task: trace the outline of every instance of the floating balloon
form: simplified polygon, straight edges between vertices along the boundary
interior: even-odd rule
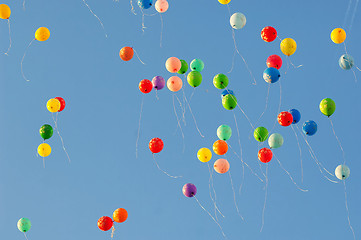
[[[233,95],[234,96],[235,96],[233,91],[228,89],[227,89],[223,91],[221,95],[222,100],[223,98],[224,97],[229,94]]]
[[[127,47],[124,47],[120,50],[119,54],[120,58],[124,61],[128,61],[132,59],[134,55],[134,51],[133,48],[129,47],[125,46]]]
[[[273,68],[280,69],[282,65],[282,61],[281,57],[280,57],[277,55],[272,55],[268,57],[266,63],[268,68]]]
[[[339,44],[344,42],[346,38],[346,34],[345,30],[344,30],[341,28],[335,28],[331,33],[331,39],[334,43]]]
[[[37,29],[35,33],[35,39],[39,41],[46,41],[50,36],[50,32],[48,28],[44,27],[41,27]]]
[[[163,13],[167,11],[169,7],[169,3],[165,0],[158,0],[157,2],[156,0],[155,7],[156,11],[160,13]]]
[[[9,6],[5,4],[0,4],[0,18],[3,19],[9,19],[11,14],[11,10]]]
[[[271,42],[275,40],[277,36],[277,32],[276,29],[270,26],[266,26],[268,27],[263,28],[261,32],[261,36],[264,41],[267,42]]]
[[[237,100],[235,96],[230,94],[228,94],[222,98],[222,104],[225,109],[230,110],[234,109],[237,105]]]
[[[181,79],[180,78],[176,76],[173,76],[169,78],[167,82],[167,86],[170,91],[175,92],[179,91],[182,87],[183,83]]]
[[[271,150],[267,148],[263,148],[259,150],[258,154],[258,158],[261,162],[266,163],[270,162],[273,156],[273,154]]]
[[[142,9],[147,9],[151,7],[152,5],[152,0],[138,0],[138,6]]]
[[[202,162],[206,162],[210,161],[210,160],[212,156],[212,152],[207,148],[202,148],[198,150],[197,154],[197,158]]]
[[[195,59],[191,62],[190,66],[192,70],[192,71],[196,71],[201,72],[204,68],[204,62],[200,59]]]
[[[292,124],[295,124],[299,122],[301,118],[301,116],[300,112],[296,109],[292,109],[288,111],[292,114],[293,120]]]
[[[335,170],[335,174],[338,179],[343,180],[347,179],[348,178],[350,174],[350,170],[347,166],[342,164],[342,165],[337,166]]]
[[[293,121],[293,117],[292,114],[286,111],[279,113],[278,118],[277,117],[278,123],[282,126],[287,126],[291,125]]]
[[[224,125],[220,125],[217,129],[217,135],[220,140],[222,140],[226,141],[226,140],[230,139],[231,135],[232,135],[232,131],[230,127],[230,126],[223,124]]]
[[[31,223],[29,219],[27,218],[22,218],[20,219],[19,219],[17,223],[17,228],[18,226],[19,231],[24,232],[24,233],[29,231],[31,227]]]
[[[54,98],[53,98],[49,100],[48,99],[47,106],[48,111],[53,112],[51,113],[58,112],[60,110],[61,104],[59,100]]]
[[[197,189],[195,185],[191,183],[188,183],[184,185],[182,191],[185,196],[191,198],[189,197],[194,197],[196,195],[197,191]]]
[[[260,142],[265,142],[263,141],[267,140],[268,136],[268,130],[264,127],[259,127],[254,130],[254,137],[256,140]]]
[[[284,142],[284,140],[281,134],[277,133],[273,133],[268,139],[268,143],[271,149],[272,148],[278,148],[282,146]]]
[[[291,38],[286,38],[284,39],[283,39],[280,45],[280,46],[282,53],[286,55],[287,56],[293,55],[295,52],[297,48],[297,45],[295,41]]]
[[[103,231],[107,231],[111,229],[113,226],[113,221],[110,217],[106,216],[104,216],[100,218],[99,219],[97,223],[99,229]]]
[[[113,220],[116,222],[121,223],[127,220],[128,215],[127,211],[123,208],[120,208],[116,209],[113,213]]]
[[[319,107],[321,112],[325,115],[329,117],[335,112],[336,107],[335,103],[332,99],[328,98],[324,98],[320,103]]]
[[[190,86],[195,87],[199,86],[201,84],[202,80],[202,75],[197,71],[194,70],[190,72],[187,77],[187,80]]]
[[[228,4],[231,0],[218,0],[219,2],[220,3],[224,5]]]
[[[163,141],[159,138],[154,138],[150,140],[149,144],[149,148],[152,153],[158,153],[163,150],[164,145]]]
[[[59,100],[60,104],[60,109],[57,111],[60,112],[64,110],[66,105],[65,100],[61,97],[55,97],[55,99]]]
[[[39,132],[41,137],[45,140],[51,138],[53,134],[53,129],[51,125],[45,124],[40,128]]]
[[[165,84],[165,82],[164,78],[160,76],[157,76],[153,78],[152,81],[153,86],[156,90],[160,90],[164,88]]]
[[[263,76],[264,80],[269,83],[274,83],[278,81],[280,77],[280,73],[279,73],[278,69],[271,67],[268,68],[264,71]]]
[[[45,143],[43,143],[39,145],[38,148],[38,153],[41,157],[45,157],[49,156],[51,152],[51,148],[49,144]]]
[[[342,69],[347,70],[351,69],[352,68],[354,64],[354,60],[352,56],[347,54],[345,54],[341,56],[339,60],[339,65]]]
[[[316,122],[312,121],[313,120],[310,120],[306,121],[303,125],[302,129],[305,134],[310,136],[314,135],[317,131],[317,126]]]
[[[180,60],[181,62],[181,67],[179,71],[177,73],[181,74],[185,74],[187,72],[188,68],[188,63],[184,60]]]
[[[244,14],[237,12],[238,13],[234,13],[230,18],[230,25],[233,27],[231,28],[237,29],[241,29],[245,26],[246,22],[246,18]]]
[[[219,89],[223,89],[227,87],[229,81],[227,76],[223,74],[217,74],[213,79],[213,83],[215,87]]]
[[[223,155],[227,153],[228,149],[228,145],[225,141],[221,140],[216,140],[218,141],[214,142],[213,147],[213,151],[218,155]]]
[[[169,72],[174,73],[178,72],[181,69],[182,65],[181,61],[177,58],[175,57],[171,57],[167,59],[166,64],[166,68]]]
[[[143,93],[147,93],[151,92],[152,88],[153,88],[153,84],[150,80],[146,79],[144,79],[140,81],[139,86],[139,90]]]
[[[218,159],[214,164],[214,168],[217,173],[223,174],[227,172],[228,172],[228,171],[230,167],[230,166],[229,162],[225,159]]]

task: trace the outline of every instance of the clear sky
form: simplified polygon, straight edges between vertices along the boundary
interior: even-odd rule
[[[232,0],[229,5],[231,13],[240,12],[246,16],[247,24],[243,29],[235,31],[236,42],[256,80],[256,86],[240,56],[235,56],[233,72],[227,73],[231,69],[234,47],[227,6],[219,4],[217,0],[196,0],[169,1],[169,10],[162,15],[164,23],[162,47],[160,47],[161,21],[159,15],[144,17],[145,29],[142,33],[142,13],[134,0],[136,16],[132,13],[129,1],[88,0],[88,4],[103,22],[108,39],[98,22],[81,0],[26,0],[26,9],[22,10],[22,1],[3,0],[12,9],[11,22],[12,47],[8,56],[0,56],[0,239],[25,239],[16,226],[18,219],[25,216],[31,220],[33,226],[27,234],[29,240],[110,239],[110,233],[98,230],[97,221],[101,216],[111,216],[114,210],[121,207],[128,211],[129,216],[126,222],[116,225],[115,239],[223,239],[221,232],[215,223],[193,198],[186,198],[182,193],[182,186],[190,181],[198,187],[197,200],[214,215],[214,209],[209,194],[209,174],[207,165],[197,160],[196,153],[202,147],[212,148],[213,142],[217,140],[216,130],[219,125],[228,124],[234,132],[228,144],[240,155],[239,139],[242,147],[243,159],[257,174],[261,175],[257,155],[258,149],[269,145],[259,145],[252,136],[253,129],[239,108],[232,111],[225,110],[221,103],[221,91],[213,86],[213,77],[220,72],[228,75],[230,81],[228,87],[235,92],[239,105],[254,124],[282,134],[285,141],[282,147],[273,151],[298,184],[309,192],[300,192],[274,158],[268,165],[268,186],[263,231],[260,232],[266,185],[245,168],[242,192],[238,191],[242,180],[242,163],[231,150],[224,157],[229,161],[237,204],[244,221],[237,215],[229,175],[214,173],[214,187],[217,194],[217,203],[225,218],[217,217],[228,239],[271,239],[286,240],[353,239],[347,220],[344,185],[329,182],[321,174],[301,134],[296,128],[302,153],[304,179],[302,183],[300,155],[296,138],[291,128],[274,125],[278,111],[281,85],[281,111],[297,108],[302,114],[299,129],[305,120],[315,120],[318,125],[318,133],[307,138],[319,161],[332,173],[343,160],[341,150],[333,133],[330,122],[319,110],[319,102],[328,96],[336,102],[336,111],[331,117],[335,131],[342,144],[351,174],[346,183],[350,219],[358,240],[361,235],[361,216],[359,183],[361,182],[360,141],[358,134],[361,115],[360,85],[361,73],[354,68],[357,82],[352,71],[342,70],[338,65],[338,59],[345,51],[342,44],[336,45],[330,40],[330,32],[337,27],[344,27],[347,33],[346,45],[348,53],[354,57],[356,65],[360,66],[361,15],[353,12],[358,1],[352,1],[348,11],[349,1],[315,1],[308,3],[301,1],[246,1]],[[185,114],[186,125],[181,122],[185,140],[181,136],[173,109],[173,93],[166,88],[159,91],[143,95],[138,88],[139,81],[159,75],[167,79],[174,75],[165,70],[165,60],[173,55],[190,63],[193,58],[201,58],[205,64],[202,84],[194,90],[194,95],[190,104],[203,138],[198,133],[189,110]],[[65,110],[58,115],[58,125],[71,160],[69,163],[56,132],[47,142],[52,146],[52,154],[45,159],[46,169],[35,152],[42,141],[38,131],[44,123],[54,125],[51,114],[46,109],[46,101],[57,96],[63,97],[67,104]],[[268,44],[259,37],[264,26],[275,26],[281,39],[291,37],[297,42],[297,51],[289,59],[301,68],[287,67],[287,59],[279,50],[280,39]],[[272,54],[279,54],[283,60],[280,81],[271,85],[267,108],[260,120],[255,123],[265,108],[268,86],[262,77],[267,57]],[[47,42],[35,41],[28,50],[24,62],[24,73],[31,82],[27,82],[21,77],[20,61],[37,28],[47,26],[52,34]],[[149,140],[155,137],[163,138],[165,146],[163,151],[155,155],[158,165],[171,174],[184,176],[177,179],[170,178],[157,169],[148,146]],[[133,46],[146,65],[141,64],[136,57],[125,63],[119,57],[119,50],[125,46]],[[0,52],[6,52],[9,42],[7,21],[3,19],[0,23]],[[144,97],[137,159],[135,153],[140,107]],[[193,88],[184,81],[183,89],[188,99],[193,92]],[[157,13],[153,7],[143,12],[147,14]],[[221,157],[214,154],[209,165]],[[234,115],[241,135],[238,139]],[[180,105],[174,105],[180,115]],[[182,91],[177,94],[182,100]]]

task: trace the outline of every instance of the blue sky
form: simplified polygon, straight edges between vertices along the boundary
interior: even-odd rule
[[[244,2],[233,0],[229,5],[231,13],[238,12],[245,14],[248,22],[243,29],[235,31],[236,42],[257,81],[256,86],[240,57],[236,56],[233,71],[227,74],[231,67],[234,48],[227,6],[220,4],[216,1],[197,0],[169,1],[169,10],[163,14],[164,25],[162,48],[160,44],[161,23],[159,15],[145,16],[144,23],[147,28],[142,32],[142,15],[135,3],[136,16],[132,13],[129,1],[86,1],[103,22],[108,39],[98,21],[81,1],[49,1],[27,0],[25,12],[21,2],[4,0],[12,8],[11,25],[12,48],[8,56],[0,54],[0,239],[25,239],[15,226],[20,217],[31,219],[32,227],[28,234],[29,240],[92,239],[110,239],[110,232],[102,232],[97,227],[97,219],[102,216],[111,216],[113,211],[120,207],[127,209],[129,216],[126,222],[116,225],[115,239],[223,239],[221,231],[195,200],[184,197],[181,190],[184,183],[193,182],[198,188],[197,198],[213,215],[214,211],[208,188],[209,173],[207,165],[197,160],[196,153],[201,146],[210,148],[217,139],[216,130],[219,125],[228,124],[234,131],[229,143],[239,155],[238,139],[234,117],[235,113],[240,134],[244,160],[260,175],[257,151],[268,144],[259,145],[250,135],[253,130],[239,108],[232,111],[225,110],[221,105],[220,90],[213,87],[212,78],[220,72],[228,75],[230,82],[228,87],[235,92],[240,106],[254,124],[264,110],[268,86],[262,77],[267,57],[272,54],[280,54],[284,63],[280,81],[271,85],[267,109],[256,126],[263,126],[283,135],[285,142],[282,147],[273,151],[298,184],[310,191],[305,193],[298,190],[274,158],[268,165],[269,184],[263,231],[260,232],[265,194],[264,185],[246,168],[241,195],[238,190],[242,180],[242,163],[231,150],[225,157],[229,161],[238,207],[245,221],[241,220],[236,211],[229,176],[214,173],[214,184],[217,195],[217,202],[225,217],[218,221],[229,239],[353,239],[347,220],[344,185],[327,182],[320,173],[302,137],[298,131],[302,153],[304,179],[301,183],[300,156],[295,136],[291,128],[274,124],[278,111],[281,82],[282,92],[281,111],[297,108],[302,114],[300,126],[305,120],[315,120],[318,125],[318,132],[308,139],[320,162],[331,172],[342,162],[342,153],[334,135],[329,120],[319,111],[318,104],[324,97],[332,98],[336,103],[336,111],[331,117],[336,133],[342,144],[351,175],[346,181],[350,217],[357,239],[360,235],[361,224],[360,193],[357,186],[361,180],[359,154],[361,143],[357,136],[360,117],[360,81],[356,82],[352,71],[342,70],[338,65],[338,59],[344,52],[343,46],[334,44],[330,39],[332,29],[343,26],[347,32],[346,46],[349,54],[353,56],[357,66],[360,53],[360,15],[356,14],[351,28],[352,18],[356,2],[352,1],[348,12],[348,1],[314,2],[310,4],[293,1],[272,1]],[[196,88],[190,105],[204,138],[199,135],[188,110],[185,115],[186,125],[182,124],[184,141],[179,131],[172,103],[173,93],[167,89],[159,90],[157,99],[154,91],[144,96],[138,89],[138,81],[160,75],[167,79],[174,75],[165,70],[165,60],[173,55],[190,63],[193,58],[201,58],[205,64],[202,84]],[[42,158],[36,156],[37,146],[43,142],[37,130],[45,123],[54,125],[51,115],[45,107],[47,100],[57,96],[63,97],[68,105],[58,116],[58,126],[71,159],[69,164],[57,134],[47,141],[52,147],[52,154],[45,159],[46,169],[42,164]],[[271,43],[264,42],[259,35],[264,26],[274,26],[281,38],[291,37],[297,41],[297,51],[289,59],[296,65],[304,65],[297,69],[290,67],[287,71],[286,57],[280,52],[278,39]],[[31,82],[26,82],[21,76],[20,61],[37,28],[47,26],[52,34],[47,42],[34,42],[28,50],[24,63],[24,73]],[[154,137],[162,138],[166,147],[155,157],[161,168],[174,175],[183,175],[174,180],[157,170],[147,143]],[[121,61],[118,54],[123,46],[133,46],[146,65],[141,64],[136,58],[128,62]],[[0,52],[6,52],[9,43],[7,23],[4,19],[0,24]],[[137,159],[135,151],[141,102],[144,99]],[[187,98],[193,93],[193,89],[184,81],[184,90]],[[156,12],[153,7],[143,12],[150,15]],[[361,72],[355,70],[356,78],[361,81]],[[214,154],[210,164],[220,157]]]

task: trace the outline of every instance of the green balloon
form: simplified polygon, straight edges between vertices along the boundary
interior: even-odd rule
[[[197,71],[192,71],[188,74],[187,79],[188,83],[193,87],[196,87],[200,85],[202,81],[202,75]]]
[[[268,143],[271,149],[272,148],[278,148],[282,146],[284,142],[284,140],[281,134],[277,133],[273,133],[268,139]]]
[[[226,125],[220,125],[217,130],[217,135],[220,140],[222,140],[226,141],[226,140],[230,139],[230,138],[232,134],[232,130],[231,130],[230,126]]]
[[[255,129],[254,133],[254,137],[257,141],[262,142],[263,142],[268,139],[268,134],[269,134],[267,129],[264,127],[259,127]]]
[[[177,73],[181,74],[185,74],[187,72],[188,68],[188,63],[184,60],[180,60],[181,62],[181,67],[179,71]]]
[[[45,124],[40,128],[39,132],[41,137],[45,140],[51,138],[53,134],[53,129],[51,125]]]
[[[218,74],[214,77],[213,82],[214,86],[219,89],[223,89],[227,87],[228,85],[228,77],[226,75],[222,74]]]
[[[192,61],[190,65],[192,70],[192,71],[196,71],[201,72],[204,68],[204,62],[200,59],[196,59],[192,60]]]
[[[31,226],[31,223],[29,219],[25,218],[21,218],[21,220],[20,218],[17,224],[18,229],[22,232],[26,232],[30,230]]]
[[[237,100],[235,96],[231,94],[228,94],[222,98],[222,104],[225,109],[230,110],[234,109],[237,105]]]
[[[321,112],[325,115],[329,117],[330,116],[335,112],[336,107],[335,103],[332,99],[328,98],[324,98],[320,103],[319,107]]]

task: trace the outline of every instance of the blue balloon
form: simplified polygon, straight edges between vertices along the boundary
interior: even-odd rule
[[[310,136],[314,135],[317,131],[317,126],[316,122],[315,122],[311,120],[307,121],[303,124],[303,125],[302,129],[305,134]]]
[[[292,124],[295,124],[299,122],[301,118],[301,116],[300,112],[296,109],[292,109],[288,111],[292,114],[293,117],[293,120]]]
[[[268,68],[264,71],[263,76],[264,80],[269,83],[274,83],[278,81],[280,77],[280,73],[278,69],[271,67],[269,68]]]
[[[339,65],[342,69],[347,70],[351,69],[354,64],[354,60],[353,57],[347,54],[345,54],[341,56],[339,60]]]
[[[223,97],[229,94],[234,95],[235,96],[233,91],[228,89],[229,90],[224,90],[221,95],[222,99],[223,99]]]
[[[152,0],[138,0],[138,6],[143,9],[147,9],[151,7],[152,5]]]

